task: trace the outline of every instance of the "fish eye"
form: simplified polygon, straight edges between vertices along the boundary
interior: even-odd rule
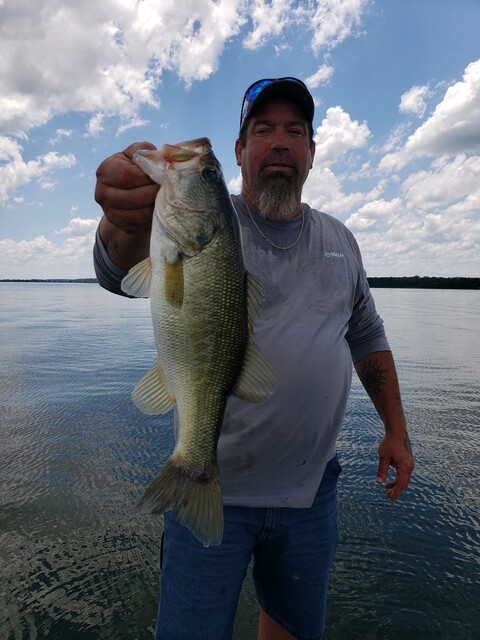
[[[212,166],[207,166],[203,168],[202,173],[202,177],[207,181],[212,181],[217,179],[218,177],[218,173],[216,168]]]

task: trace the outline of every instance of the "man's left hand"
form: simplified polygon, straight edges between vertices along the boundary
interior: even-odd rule
[[[406,432],[403,439],[386,434],[379,446],[379,462],[377,474],[377,483],[384,483],[387,479],[389,468],[391,466],[395,469],[396,473],[395,478],[386,483],[386,497],[392,501],[397,499],[408,486],[415,466],[411,444],[407,433]]]

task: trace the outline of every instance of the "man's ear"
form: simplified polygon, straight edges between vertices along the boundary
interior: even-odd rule
[[[235,143],[235,149],[236,161],[238,166],[241,166],[243,147],[240,141],[240,139],[237,139]]]

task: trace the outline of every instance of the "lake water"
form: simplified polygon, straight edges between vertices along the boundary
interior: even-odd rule
[[[158,548],[162,526],[162,517],[135,517],[132,508],[173,447],[169,417],[142,416],[132,404],[129,393],[154,359],[148,301],[121,299],[92,284],[0,283],[0,639],[98,640],[138,640],[152,637],[158,597]],[[375,289],[374,294],[395,353],[417,466],[411,487],[400,501],[391,504],[375,481],[377,445],[383,429],[366,395],[355,380],[338,451],[344,470],[339,483],[341,538],[329,590],[326,640],[480,640],[480,291]],[[257,607],[249,578],[241,594],[234,640],[256,639]]]

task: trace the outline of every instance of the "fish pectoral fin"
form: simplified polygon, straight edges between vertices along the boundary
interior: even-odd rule
[[[275,378],[270,366],[257,346],[252,339],[254,317],[259,315],[264,297],[261,284],[255,276],[247,271],[246,275],[247,293],[247,321],[249,333],[249,339],[241,370],[231,394],[250,402],[257,403],[265,400],[272,395],[275,388]]]
[[[142,514],[175,510],[177,515],[177,521],[190,529],[200,542],[206,546],[219,544],[223,536],[223,510],[218,466],[213,464],[198,472],[192,473],[188,466],[177,460],[174,453],[169,459],[159,474],[147,489],[136,509],[137,513]]]
[[[132,394],[132,399],[137,408],[144,413],[152,415],[154,414],[165,413],[171,409],[175,403],[175,398],[168,386],[162,367],[157,360],[154,365],[135,387]]]
[[[164,292],[165,298],[169,304],[175,307],[181,307],[184,295],[184,284],[183,261],[181,256],[179,253],[176,260],[171,262],[167,259],[165,260],[164,281]]]
[[[252,339],[250,337],[246,351],[240,374],[232,391],[231,394],[236,396],[244,400],[255,403],[262,402],[272,395],[275,388],[275,378],[270,366]]]
[[[133,297],[140,298],[146,298],[150,297],[150,291],[152,276],[152,266],[150,258],[145,259],[130,269],[127,275],[123,279],[121,283],[121,288],[124,293]]]
[[[247,283],[247,310],[248,328],[251,333],[253,330],[253,318],[259,315],[264,297],[261,284],[257,278],[247,271],[246,275]]]

